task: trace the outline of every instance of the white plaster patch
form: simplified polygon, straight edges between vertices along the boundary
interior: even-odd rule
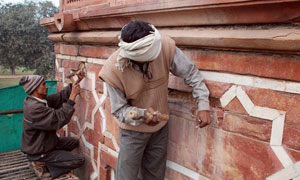
[[[234,84],[220,99],[220,100],[222,107],[224,107],[228,105],[234,98],[236,95],[236,88],[237,88]]]
[[[93,58],[87,58],[87,62],[90,63],[104,65],[106,61],[105,59]]]
[[[57,57],[55,60],[55,65],[57,70],[59,70],[59,65]]]
[[[280,115],[278,110],[265,107],[256,106],[255,105],[253,109],[250,113],[251,116],[260,118],[269,120],[273,120],[279,116]]]
[[[300,175],[295,178],[292,179],[294,180],[300,180]]]
[[[286,85],[286,90],[284,91],[292,93],[300,94],[300,83],[291,82],[287,82]]]
[[[288,155],[284,148],[281,146],[271,146],[271,147],[273,151],[276,155],[279,160],[284,167],[284,168],[288,168],[287,167],[292,165],[293,163],[291,159]]]
[[[95,72],[88,72],[86,76],[80,83],[80,87],[86,90],[90,91],[94,91],[95,89]]]
[[[237,97],[243,106],[245,110],[246,110],[249,115],[250,113],[253,109],[254,108],[254,104],[252,102],[249,97],[241,87],[238,87],[237,90]]]
[[[61,59],[62,59],[63,56],[60,54],[56,54],[56,58]]]
[[[284,169],[266,178],[266,180],[291,180],[289,179],[299,180],[300,170],[299,172],[300,161],[296,163],[287,167]]]
[[[210,179],[205,177],[198,174],[198,173],[186,168],[185,167],[178,164],[174,162],[167,160],[166,165],[169,168],[181,173],[182,174],[183,174],[188,177],[194,180],[208,180]]]
[[[103,134],[104,136],[110,139],[113,137],[112,133],[108,132],[110,131],[105,131]]]
[[[70,60],[70,56],[68,55],[61,55],[61,59],[68,60]]]
[[[268,89],[270,89],[280,91],[284,91],[285,89],[285,81],[281,80],[272,80],[265,78],[261,78],[255,77],[254,84],[255,82],[254,86],[257,87]]]
[[[93,180],[97,178],[98,176],[99,175],[95,172],[93,172],[91,176],[90,175],[91,180]]]
[[[111,176],[111,180],[114,180],[115,178],[115,172],[113,168],[111,168],[110,171]]]
[[[77,56],[76,59],[77,61],[86,62],[87,60],[87,58],[82,56]]]
[[[201,72],[206,80],[216,81],[219,82],[232,83],[238,85],[252,86],[253,87],[268,89],[285,92],[300,94],[300,83],[298,82],[291,81],[277,80],[269,78],[261,78],[253,76],[242,75],[226,73],[217,72],[205,71],[201,71]]]
[[[71,56],[70,59],[72,61],[77,61],[77,56]]]
[[[94,64],[104,65],[106,62],[106,61],[107,60],[103,59],[94,58],[93,61]]]
[[[284,128],[285,117],[284,113],[283,115],[281,115],[272,122],[272,129],[271,134],[270,145],[275,145],[279,146],[282,145],[282,140]]]

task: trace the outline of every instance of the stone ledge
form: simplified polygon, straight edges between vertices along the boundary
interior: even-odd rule
[[[160,32],[173,38],[178,46],[188,46],[201,48],[233,50],[248,51],[265,51],[290,53],[295,54],[299,54],[300,48],[300,36],[299,29],[287,27],[277,27],[279,28],[265,29],[204,29],[200,28],[188,29],[161,29]],[[51,34],[47,37],[54,42],[63,42],[74,43],[89,44],[112,45],[117,45],[118,39],[119,31],[100,31],[96,32],[84,32]]]

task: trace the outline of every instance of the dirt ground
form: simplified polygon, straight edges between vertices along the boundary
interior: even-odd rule
[[[24,76],[25,75],[0,75],[0,78],[16,78]]]

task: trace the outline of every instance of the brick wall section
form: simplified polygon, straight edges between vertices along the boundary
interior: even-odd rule
[[[171,119],[169,123],[169,137],[166,179],[206,179],[221,180],[242,179],[292,179],[300,176],[299,172],[292,170],[299,168],[300,154],[299,136],[300,132],[300,55],[295,51],[287,51],[285,45],[280,43],[268,44],[268,47],[275,44],[279,48],[271,52],[267,49],[230,49],[226,48],[230,42],[222,47],[202,46],[196,44],[189,46],[186,36],[174,36],[177,44],[184,52],[198,67],[206,79],[206,83],[210,91],[211,115],[214,123],[204,129],[196,129],[192,116],[196,111],[197,106],[191,95],[191,88],[185,85],[182,79],[170,75],[169,88],[169,104],[171,112]],[[119,149],[119,128],[110,112],[109,96],[105,99],[102,105],[98,106],[104,94],[103,83],[97,76],[106,60],[117,48],[117,31],[105,30],[91,32],[99,34],[98,38],[93,38],[88,32],[75,32],[71,34],[65,33],[62,37],[61,33],[50,35],[55,42],[56,64],[56,78],[58,82],[58,89],[62,88],[66,83],[70,82],[66,77],[71,68],[75,68],[84,61],[88,75],[82,84],[81,96],[76,99],[76,111],[70,123],[60,133],[80,138],[80,147],[77,152],[84,154],[87,161],[83,168],[76,171],[82,179],[95,179],[108,180],[113,178]],[[109,1],[113,5],[121,7],[130,7],[130,3],[147,4],[155,1],[142,1],[123,1]],[[165,32],[171,34],[175,31],[184,32],[181,28],[175,26],[169,29],[161,28]],[[239,45],[238,40],[243,47],[248,41],[241,38],[230,39]],[[298,42],[299,36],[289,36],[287,42]],[[96,28],[103,21],[89,19]],[[125,22],[123,18],[116,17],[111,20]],[[92,1],[85,1],[91,3],[100,2],[104,4],[108,1]],[[252,25],[242,27],[248,30],[253,29]],[[85,36],[88,40],[79,38],[76,34]],[[186,26],[188,30],[197,30],[197,28]],[[271,30],[278,28],[277,25],[271,25]],[[206,38],[198,33],[197,37]],[[220,39],[220,45],[224,39]],[[236,29],[236,25],[231,28]],[[263,44],[258,44],[261,48]]]

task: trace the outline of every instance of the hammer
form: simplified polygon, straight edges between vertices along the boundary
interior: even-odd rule
[[[130,110],[128,113],[129,117],[133,119],[138,117],[138,115],[137,111],[133,110]],[[165,114],[160,114],[158,118],[163,121],[168,121],[169,119],[169,115]],[[145,119],[146,117],[146,119],[150,117],[148,116],[151,116],[151,113],[147,112],[146,113]]]
[[[81,82],[80,81],[83,79],[78,78],[76,82],[75,82],[74,78],[75,74],[77,76],[82,73],[86,73],[84,72],[85,68],[85,64],[82,62],[81,62],[78,67],[77,69],[71,69],[71,71],[66,77],[70,79],[71,80],[73,84],[77,84]]]

